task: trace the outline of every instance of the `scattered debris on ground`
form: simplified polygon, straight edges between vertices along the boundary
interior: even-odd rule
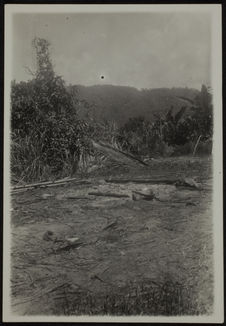
[[[121,164],[121,162],[125,164],[132,165],[130,164],[137,166],[137,164],[141,164],[143,166],[148,166],[148,164],[140,159],[136,157],[131,154],[125,152],[116,148],[112,147],[110,144],[102,142],[96,143],[98,142],[92,141],[93,147],[97,150],[105,154],[111,158],[115,161],[119,161]]]
[[[122,175],[92,177],[80,179],[76,178],[59,187],[47,188],[37,187],[21,193],[15,193],[12,197],[11,221],[12,225],[12,274],[11,279],[12,301],[13,313],[30,315],[45,314],[131,314],[171,314],[182,315],[210,313],[213,306],[212,243],[211,196],[212,185],[209,176],[209,161],[193,159],[191,164],[178,159],[172,162],[154,162],[148,171],[141,170]],[[175,184],[179,180],[185,180],[185,186]],[[117,196],[96,195],[96,193],[105,194],[116,194]],[[163,180],[171,180],[167,183],[153,181]],[[202,192],[197,186],[202,185]],[[134,200],[134,196],[138,196],[138,200]]]

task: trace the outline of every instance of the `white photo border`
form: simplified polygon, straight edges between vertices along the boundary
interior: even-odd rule
[[[173,4],[128,5],[92,5],[88,4],[80,5],[76,4],[70,5],[62,4],[58,5],[54,4],[40,4],[42,5],[29,4],[25,5],[7,4],[5,7],[5,49],[4,56],[5,60],[4,73],[4,155],[4,185],[3,208],[3,290],[3,321],[6,322],[143,322],[148,323],[152,322],[183,323],[222,323],[224,318],[223,267],[223,158],[222,119],[222,31],[221,4]],[[69,13],[73,13],[132,13],[152,12],[161,13],[166,12],[207,13],[211,14],[212,26],[211,65],[211,84],[213,92],[214,122],[213,149],[213,223],[214,245],[214,311],[212,315],[206,316],[180,316],[176,317],[150,316],[128,316],[124,317],[102,316],[25,316],[13,315],[10,310],[10,243],[11,239],[10,220],[10,112],[10,98],[11,72],[13,59],[12,44],[13,37],[12,32],[13,15],[17,13]]]

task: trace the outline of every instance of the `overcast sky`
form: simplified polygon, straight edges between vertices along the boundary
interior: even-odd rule
[[[139,88],[178,87],[191,87],[200,89],[203,83],[210,84],[210,55],[211,45],[210,22],[208,14],[170,13],[144,13],[110,14],[81,13],[77,14],[15,14],[13,21],[13,79],[19,80],[26,80],[31,78],[24,66],[35,69],[35,54],[30,43],[35,36],[48,39],[51,44],[51,55],[56,73],[62,76],[67,83],[87,85],[105,84],[133,86]]]

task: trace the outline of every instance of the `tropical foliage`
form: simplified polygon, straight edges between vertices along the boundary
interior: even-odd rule
[[[36,55],[36,71],[31,73],[32,78],[26,82],[12,82],[11,89],[11,129],[12,139],[11,164],[13,175],[22,180],[36,180],[55,176],[73,174],[78,170],[79,164],[85,160],[93,151],[90,140],[104,141],[114,146],[138,156],[171,155],[179,155],[182,148],[181,154],[191,154],[197,140],[201,138],[201,143],[211,142],[213,130],[213,113],[211,93],[204,84],[201,90],[192,100],[183,96],[178,97],[184,104],[179,109],[172,106],[165,111],[159,110],[159,113],[154,113],[152,119],[143,116],[127,117],[125,123],[121,125],[113,118],[109,119],[93,116],[96,109],[96,104],[79,99],[74,87],[66,86],[64,80],[54,72],[53,66],[50,55],[50,44],[46,39],[34,38],[33,45]],[[133,90],[129,89],[132,95]],[[80,113],[84,112],[83,117]],[[145,94],[149,92],[144,90]]]
[[[12,143],[12,172],[18,175],[22,178],[28,178],[38,179],[43,178],[43,173],[47,170],[55,174],[61,173],[66,164],[72,173],[75,171],[81,156],[89,148],[87,124],[78,118],[76,112],[76,103],[75,99],[66,88],[64,80],[54,72],[49,52],[49,43],[44,39],[35,38],[33,43],[36,53],[37,68],[32,79],[27,82],[23,82],[17,83],[13,80],[11,91],[11,106],[12,110],[11,119]]]

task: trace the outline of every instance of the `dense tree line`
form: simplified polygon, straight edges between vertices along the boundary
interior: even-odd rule
[[[148,120],[143,117],[131,118],[119,131],[119,142],[123,145],[124,149],[127,149],[135,154],[146,155],[156,152],[163,154],[171,146],[171,154],[173,154],[175,148],[189,144],[194,144],[199,137],[202,141],[202,143],[207,142],[210,144],[206,152],[211,152],[211,142],[213,130],[213,112],[211,95],[206,86],[203,84],[200,94],[198,94],[190,109],[191,113],[185,115],[186,110],[186,106],[182,106],[180,110],[175,114],[173,114],[173,106],[163,115],[155,115],[154,121]],[[190,154],[188,151],[186,154]]]
[[[201,90],[193,101],[182,97],[185,102],[190,100],[189,114],[186,113],[186,105],[181,107],[176,113],[173,106],[164,113],[156,114],[151,120],[144,117],[136,117],[128,119],[123,126],[119,126],[115,121],[106,119],[102,121],[99,119],[95,120],[88,112],[94,110],[93,104],[79,101],[73,88],[67,87],[63,79],[54,72],[49,50],[49,42],[44,39],[35,38],[33,44],[36,54],[36,70],[28,82],[12,82],[11,89],[11,134],[12,138],[11,165],[13,175],[25,180],[48,178],[50,174],[59,175],[73,173],[77,170],[79,161],[85,158],[92,153],[91,139],[106,141],[119,148],[139,156],[150,155],[169,155],[178,154],[177,150],[190,143],[191,147],[186,149],[185,154],[189,154],[197,139],[201,137],[202,142],[211,141],[213,129],[212,99],[209,90],[203,85]],[[86,110],[86,115],[80,119],[78,113],[82,109]]]

